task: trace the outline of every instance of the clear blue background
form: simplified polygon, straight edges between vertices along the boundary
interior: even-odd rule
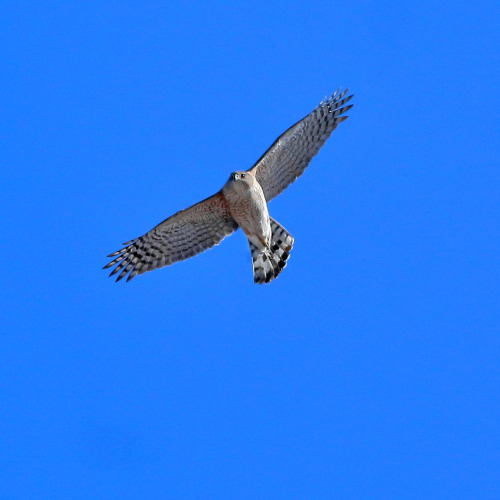
[[[117,2],[3,2],[1,19],[0,148],[2,262],[1,323],[0,499],[500,499],[498,232],[500,105],[499,2],[424,2]],[[116,285],[102,269],[107,255],[173,213],[219,190],[232,170],[249,168],[279,134],[340,86],[353,90],[355,107],[300,180],[270,204],[271,214],[294,234],[296,244],[286,271],[270,286],[253,285],[249,248],[241,231],[199,257]]]

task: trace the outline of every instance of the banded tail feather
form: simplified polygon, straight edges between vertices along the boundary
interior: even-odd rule
[[[293,246],[294,240],[288,231],[272,218],[270,218],[271,229],[272,233],[271,243],[269,248],[259,249],[249,240],[252,258],[254,277],[254,282],[259,284],[268,283],[278,276],[284,268],[290,252]]]

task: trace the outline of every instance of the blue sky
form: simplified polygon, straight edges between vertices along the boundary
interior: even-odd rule
[[[3,252],[0,367],[0,498],[10,499],[500,499],[498,251],[499,114],[498,2],[436,2],[164,2],[10,2],[2,7],[0,103],[2,109],[0,199]],[[173,213],[218,191],[231,171],[249,168],[280,133],[340,86],[355,93],[349,120],[340,126],[300,180],[270,204],[270,213],[292,233],[296,241],[287,269],[270,286],[253,285],[249,248],[241,231],[194,259],[117,284],[102,269],[107,255]]]

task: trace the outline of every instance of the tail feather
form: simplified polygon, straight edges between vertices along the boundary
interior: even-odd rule
[[[285,266],[294,242],[293,238],[288,231],[272,218],[270,218],[272,236],[269,248],[260,249],[249,241],[252,256],[254,276],[254,281],[259,284],[268,283],[278,276]]]

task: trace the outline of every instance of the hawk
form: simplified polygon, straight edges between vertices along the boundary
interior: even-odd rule
[[[138,275],[194,256],[218,244],[239,227],[243,230],[249,241],[253,264],[254,283],[268,283],[278,276],[285,266],[294,242],[290,233],[269,215],[267,203],[279,194],[300,176],[338,125],[348,117],[344,114],[353,106],[345,104],[352,98],[347,89],[341,93],[339,89],[329,98],[325,99],[309,114],[284,132],[249,170],[233,172],[223,187],[218,193],[184,210],[178,212],[161,223],[142,236],[124,243],[124,248],[109,255],[113,259],[103,269],[115,267],[109,276],[117,274],[116,282],[127,276],[127,282]]]

